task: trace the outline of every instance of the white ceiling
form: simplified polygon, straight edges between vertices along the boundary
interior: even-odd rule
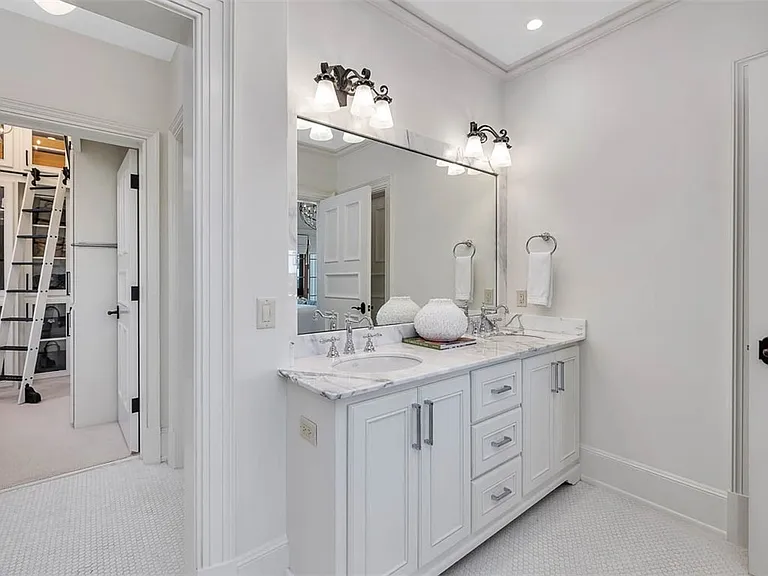
[[[0,9],[9,11],[55,26],[99,40],[164,61],[170,61],[178,44],[171,41],[94,13],[78,8],[68,14],[61,16],[55,16],[47,13],[32,0],[0,0]]]
[[[343,140],[343,132],[336,129],[332,129],[333,139],[326,141],[316,141],[309,138],[310,130],[297,130],[297,139],[299,144],[334,154],[337,154],[352,148],[361,146],[364,142],[352,144],[348,143]]]
[[[556,45],[605,20],[623,13],[631,6],[645,3],[636,1],[604,0],[517,1],[513,0],[480,1],[454,0],[391,0],[396,4],[450,37],[454,40],[505,71],[511,70],[518,63],[536,53]],[[533,18],[541,19],[544,25],[536,31],[527,31],[526,24]]]

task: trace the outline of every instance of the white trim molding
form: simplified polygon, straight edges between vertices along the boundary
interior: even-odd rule
[[[369,3],[423,36],[444,47],[452,53],[479,68],[500,78],[509,80],[547,64],[627,26],[670,6],[680,0],[642,0],[583,29],[520,60],[511,64],[505,64],[466,39],[454,33],[407,2],[400,0],[365,0]]]
[[[724,536],[726,527],[726,492],[677,475],[582,444],[581,448],[582,478],[586,482],[606,487],[693,521],[715,531]]]
[[[270,576],[290,573],[286,568],[289,562],[288,553],[288,541],[285,535],[260,547],[227,562],[206,568],[197,573],[201,576]]]

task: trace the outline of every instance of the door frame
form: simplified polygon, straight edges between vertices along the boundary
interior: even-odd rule
[[[730,488],[727,494],[727,540],[744,547],[748,547],[749,503],[749,469],[750,459],[748,429],[749,395],[748,361],[747,347],[749,343],[748,304],[748,238],[746,205],[748,193],[748,97],[747,70],[750,63],[768,56],[767,50],[733,62],[733,89],[734,99],[733,122],[733,174],[732,301],[732,373],[730,409],[731,417],[731,473]]]
[[[75,135],[79,137],[139,150],[139,284],[140,288],[139,325],[139,359],[140,445],[141,458],[148,464],[159,463],[161,454],[160,410],[160,321],[159,285],[160,255],[159,201],[160,189],[160,133],[105,120],[0,97],[0,116],[5,122],[30,128]]]

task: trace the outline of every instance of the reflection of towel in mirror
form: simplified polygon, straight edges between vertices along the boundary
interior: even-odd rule
[[[549,252],[535,252],[529,254],[528,278],[527,287],[527,299],[528,303],[541,306],[550,307],[552,302],[553,282],[552,254]]]
[[[455,258],[455,300],[472,301],[473,278],[472,261],[472,256],[460,256]]]

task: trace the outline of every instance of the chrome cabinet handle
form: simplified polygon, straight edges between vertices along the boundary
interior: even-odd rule
[[[428,437],[425,436],[424,443],[430,446],[434,446],[434,429],[433,422],[434,418],[433,407],[434,406],[433,402],[429,400],[425,400],[423,404],[427,407],[428,427]]]
[[[491,389],[491,394],[498,395],[498,394],[502,394],[508,392],[512,390],[512,387],[509,385],[504,385],[504,386],[497,388]]]
[[[495,448],[499,448],[513,441],[512,440],[509,436],[504,436],[501,440],[493,441],[491,442],[491,446]]]
[[[507,487],[505,487],[503,491],[499,494],[493,494],[492,493],[491,498],[494,502],[498,502],[511,495],[512,493],[511,489]]]
[[[421,450],[421,405],[417,403],[413,403],[411,408],[415,411],[416,417],[416,442],[412,443],[412,448],[416,450]]]
[[[559,370],[558,379],[558,391],[565,391],[565,362],[561,361],[557,362]]]
[[[550,379],[550,391],[556,393],[558,392],[558,362],[551,362]]]

